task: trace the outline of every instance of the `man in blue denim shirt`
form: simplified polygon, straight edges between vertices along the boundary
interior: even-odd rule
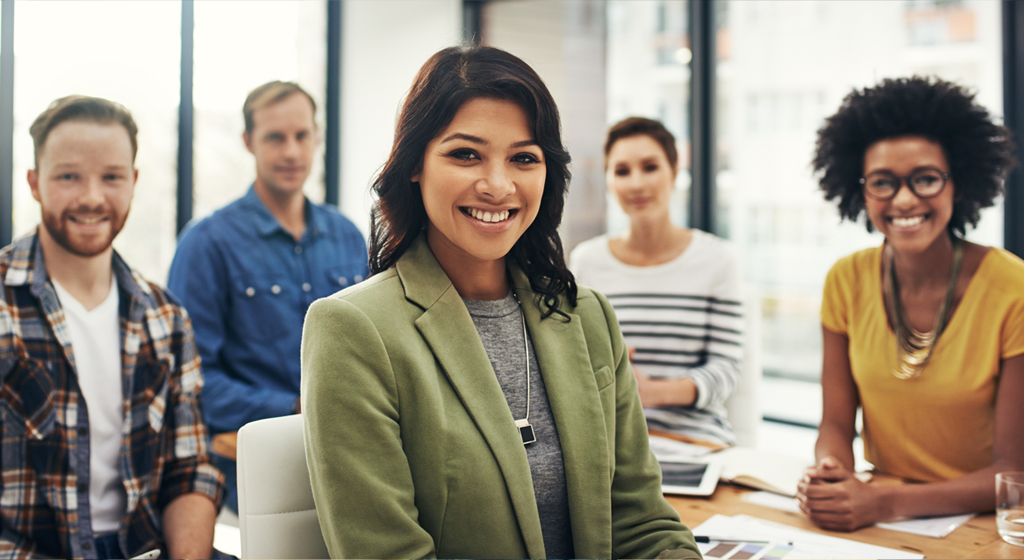
[[[247,422],[298,413],[301,331],[306,310],[312,302],[362,280],[368,273],[365,240],[354,225],[332,207],[312,204],[301,191],[309,174],[317,144],[314,101],[295,83],[271,82],[252,90],[243,107],[246,129],[242,139],[256,160],[256,180],[246,195],[183,230],[169,274],[168,286],[191,315],[206,383],[202,391],[204,415],[212,434],[236,431]],[[217,466],[226,474],[228,485],[227,505],[237,512],[235,461],[215,455]]]

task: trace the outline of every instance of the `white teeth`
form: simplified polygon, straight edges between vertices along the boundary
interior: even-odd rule
[[[895,226],[903,228],[915,226],[923,222],[924,216],[918,215],[920,216],[908,217],[905,218],[895,217],[892,218],[892,222]]]
[[[509,211],[491,212],[483,211],[473,208],[468,208],[468,213],[473,217],[481,221],[492,223],[500,222],[508,219],[510,213]]]
[[[77,217],[73,219],[79,223],[87,225],[98,223],[103,219],[101,218],[85,218]]]

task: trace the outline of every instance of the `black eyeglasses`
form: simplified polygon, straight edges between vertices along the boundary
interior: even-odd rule
[[[902,183],[906,182],[908,187],[918,198],[931,198],[941,193],[949,179],[950,175],[935,168],[927,167],[916,170],[909,175],[901,177],[887,171],[878,171],[861,178],[859,182],[863,185],[865,195],[877,200],[884,201],[890,200],[896,196]]]

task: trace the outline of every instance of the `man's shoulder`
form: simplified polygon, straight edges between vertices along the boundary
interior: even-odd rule
[[[239,225],[247,222],[247,216],[250,211],[246,205],[245,196],[231,202],[206,216],[194,219],[188,223],[181,233],[182,239],[191,231],[203,232],[204,236],[215,235],[224,235],[227,231],[237,229]]]
[[[182,255],[207,254],[211,256],[215,253],[226,251],[230,252],[239,245],[239,239],[250,239],[255,244],[260,238],[251,220],[251,210],[247,208],[243,197],[234,201],[204,217],[192,219],[179,234],[176,262],[179,258],[178,252]]]
[[[351,234],[353,233],[361,235],[356,225],[333,204],[324,204],[312,203],[311,206],[314,212],[318,213],[327,225],[330,230],[345,234]]]

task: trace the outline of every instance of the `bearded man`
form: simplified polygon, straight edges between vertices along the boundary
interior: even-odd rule
[[[148,553],[151,557],[210,558],[216,514],[223,495],[223,476],[211,465],[199,398],[203,380],[189,316],[161,289],[130,269],[111,246],[128,216],[138,174],[135,165],[137,126],[125,107],[104,99],[72,95],[57,100],[31,124],[36,164],[27,177],[34,199],[40,203],[42,223],[35,231],[0,251],[0,377],[0,471],[1,557],[126,558]]]

